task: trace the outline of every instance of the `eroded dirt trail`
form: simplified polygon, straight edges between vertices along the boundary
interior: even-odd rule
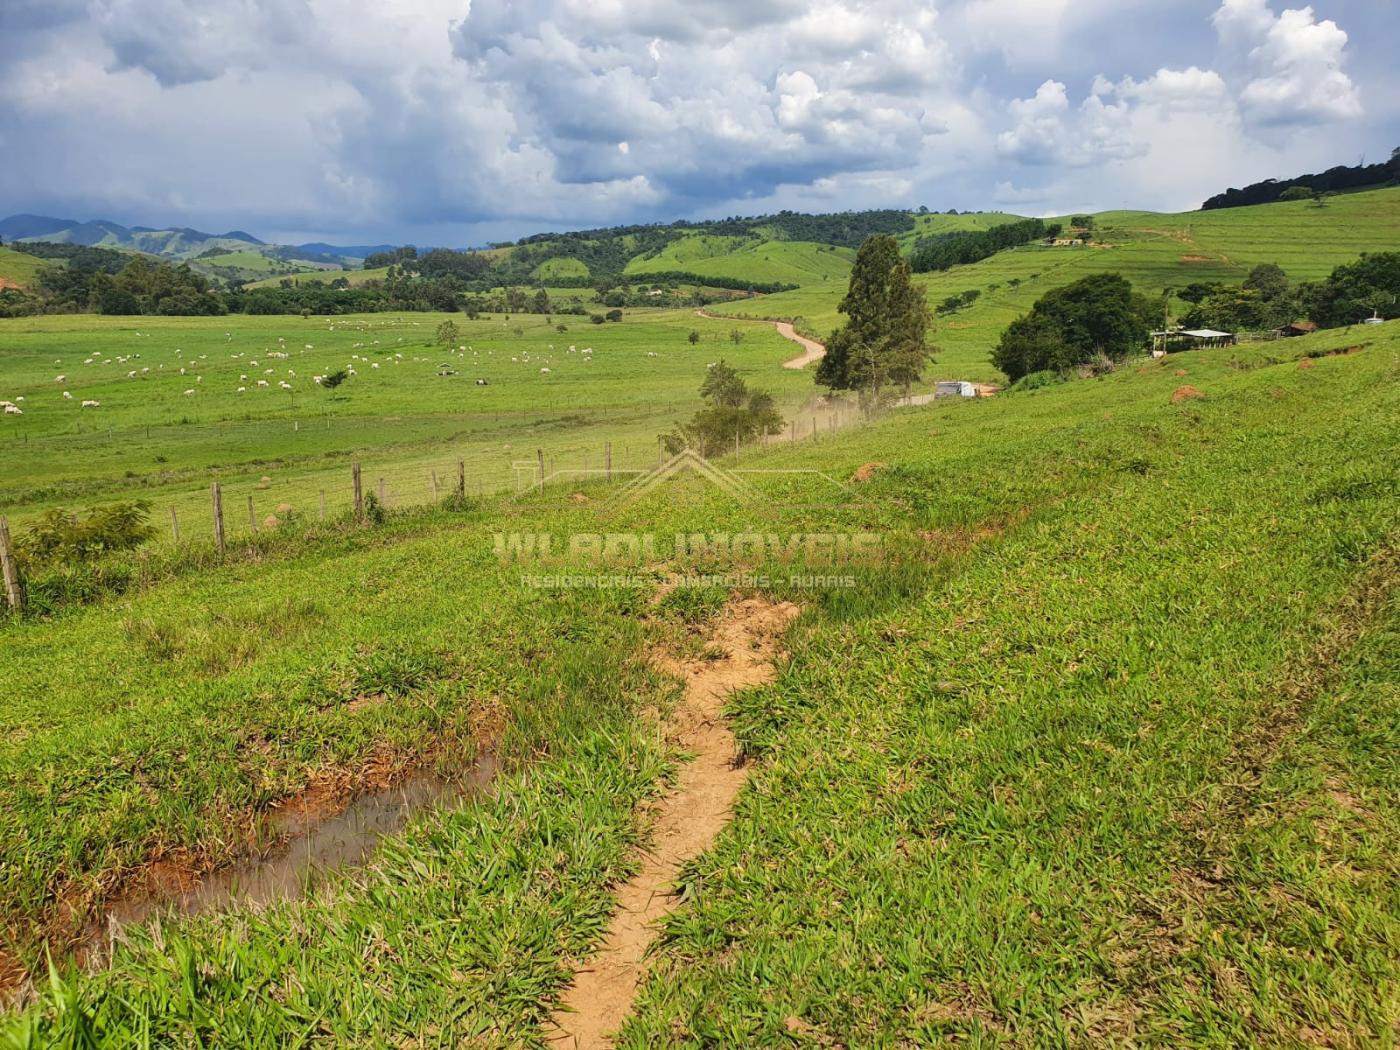
[[[629,1013],[646,968],[644,957],[660,922],[679,906],[673,888],[684,865],[709,847],[728,820],[747,772],[738,762],[738,745],[721,712],[728,693],[771,680],[778,639],[800,610],[790,603],[777,603],[761,598],[746,598],[729,604],[709,637],[708,658],[681,661],[659,660],[663,667],[685,677],[685,695],[666,728],[673,743],[696,756],[680,770],[675,790],[656,805],[651,838],[638,872],[617,890],[614,917],[602,945],[592,957],[582,961],[553,1021],[552,1043],[561,1047],[607,1047]]]

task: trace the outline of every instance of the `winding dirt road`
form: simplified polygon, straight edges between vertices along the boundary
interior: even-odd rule
[[[783,367],[788,369],[799,370],[825,357],[825,348],[823,344],[799,335],[791,324],[786,322],[772,322],[781,336],[802,346],[805,352],[784,362]],[[710,319],[724,319],[700,309],[695,314]]]
[[[778,333],[787,339],[796,342],[804,348],[804,353],[783,363],[783,367],[796,370],[801,369],[819,360],[825,356],[825,348],[823,344],[797,334],[792,324],[785,322],[774,322]]]

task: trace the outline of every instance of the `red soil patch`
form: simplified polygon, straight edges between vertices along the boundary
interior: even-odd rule
[[[1184,401],[1194,399],[1203,399],[1205,394],[1193,386],[1185,385],[1180,387],[1171,395],[1170,402],[1173,404],[1178,404]]]
[[[883,464],[872,462],[864,464],[857,469],[849,479],[851,483],[864,483],[869,481],[881,467]]]

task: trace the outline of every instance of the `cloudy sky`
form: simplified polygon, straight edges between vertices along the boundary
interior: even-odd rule
[[[1325,0],[1291,8],[1286,0],[260,0],[0,0],[0,215],[23,211],[142,224],[246,229],[267,239],[471,245],[548,229],[797,209],[819,211],[882,206],[997,208],[1033,214],[1106,207],[1189,208],[1226,186],[1385,157],[1400,141],[1400,5],[1391,0]]]

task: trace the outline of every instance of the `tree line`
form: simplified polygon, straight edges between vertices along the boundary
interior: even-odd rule
[[[912,270],[919,273],[947,270],[953,266],[980,261],[1002,250],[1057,236],[1063,231],[1061,224],[1047,224],[1041,219],[1025,219],[992,227],[982,231],[957,231],[919,239],[910,259]]]
[[[1240,188],[1231,188],[1206,200],[1201,207],[1204,211],[1269,203],[1282,199],[1303,199],[1308,196],[1381,185],[1400,180],[1400,147],[1396,147],[1387,161],[1370,165],[1336,166],[1318,174],[1308,174],[1289,179],[1268,179]]]

